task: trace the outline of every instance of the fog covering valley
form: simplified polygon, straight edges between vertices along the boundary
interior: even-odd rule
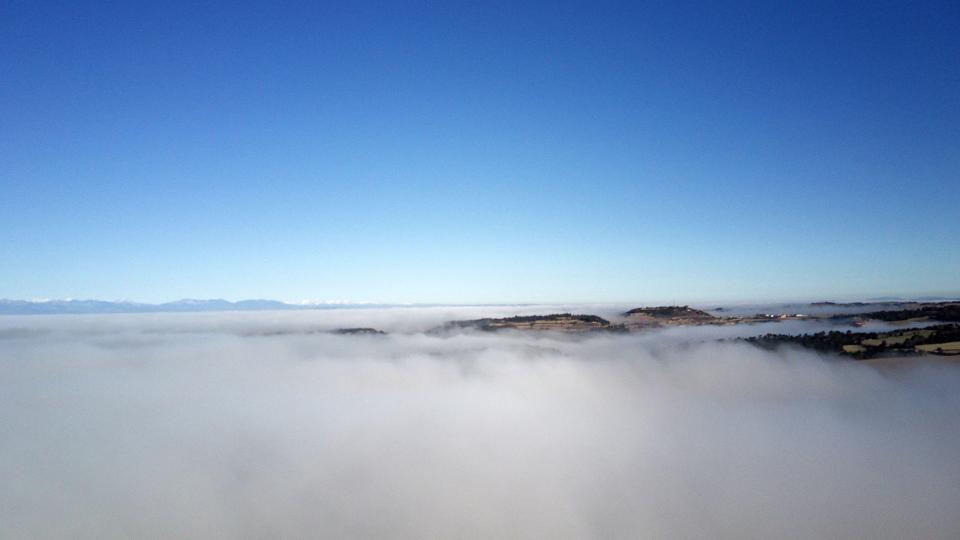
[[[328,310],[320,311],[133,314],[0,317],[0,538],[719,538],[956,539],[960,528],[960,368],[922,363],[914,368],[882,371],[858,362],[790,347],[767,351],[730,339],[769,332],[808,332],[851,328],[822,321],[789,321],[757,325],[677,327],[632,334],[561,335],[543,332],[428,331],[450,320],[568,311],[614,316],[619,306],[498,306]],[[327,331],[346,327],[373,327],[387,335],[336,335]]]

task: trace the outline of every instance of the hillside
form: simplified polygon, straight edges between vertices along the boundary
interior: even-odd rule
[[[704,311],[692,308],[688,306],[658,306],[656,307],[644,307],[632,309],[623,314],[627,317],[646,316],[664,319],[675,319],[679,318],[690,319],[700,319],[704,320],[715,319],[718,318]]]
[[[553,331],[566,332],[603,331],[623,331],[622,325],[613,325],[607,320],[595,315],[563,313],[554,314],[525,316],[518,316],[503,318],[487,318],[459,321],[452,321],[437,330],[444,330],[462,328],[471,328],[486,331],[492,331],[508,329],[519,330]]]
[[[745,341],[763,348],[772,349],[785,344],[793,344],[823,352],[836,353],[859,359],[866,359],[887,356],[896,356],[900,357],[930,354],[946,356],[960,354],[960,324],[945,324],[921,328],[907,328],[884,332],[843,332],[837,331],[798,335],[770,334],[743,339]]]

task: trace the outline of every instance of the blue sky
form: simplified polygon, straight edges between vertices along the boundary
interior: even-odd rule
[[[127,298],[150,302],[192,297],[371,300],[389,302],[579,302],[783,299],[960,293],[960,3],[772,3],[424,3],[10,2],[0,10],[0,297]]]

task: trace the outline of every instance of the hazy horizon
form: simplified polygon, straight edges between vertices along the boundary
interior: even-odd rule
[[[16,300],[0,298],[0,316],[18,316],[105,314],[208,313],[229,312],[243,312],[260,313],[295,311],[359,311],[381,309],[391,309],[468,308],[505,308],[513,314],[542,315],[553,313],[573,312],[618,317],[628,309],[661,305],[687,305],[710,312],[718,316],[751,315],[758,313],[799,313],[821,316],[831,313],[838,314],[875,310],[880,306],[908,302],[939,302],[960,300],[958,296],[849,298],[836,299],[762,301],[758,300],[716,301],[667,301],[544,303],[397,303],[334,301],[307,301],[289,302],[267,299],[245,299],[234,301],[222,299],[184,299],[163,303],[141,303],[128,300],[113,301],[96,299],[48,299]],[[820,302],[837,303],[835,307],[815,306]],[[847,301],[855,305],[846,306]]]
[[[128,297],[107,298],[103,297],[66,297],[60,298],[42,297],[24,298],[0,297],[0,301],[39,303],[50,302],[105,302],[138,304],[154,306],[177,303],[226,301],[231,303],[248,302],[276,302],[292,306],[325,306],[330,307],[343,306],[347,307],[368,305],[395,306],[421,305],[426,306],[451,306],[552,305],[652,305],[656,303],[673,305],[680,304],[703,305],[720,303],[735,304],[763,304],[767,305],[824,302],[890,302],[951,300],[960,299],[960,292],[927,292],[920,294],[907,294],[837,295],[830,296],[802,295],[791,297],[736,297],[720,296],[703,298],[685,297],[652,297],[637,300],[628,298],[608,301],[587,300],[583,301],[570,301],[560,300],[544,302],[524,301],[507,301],[473,302],[467,301],[439,302],[417,301],[389,302],[365,299],[326,299],[306,298],[232,297],[199,296],[163,299],[151,301]]]

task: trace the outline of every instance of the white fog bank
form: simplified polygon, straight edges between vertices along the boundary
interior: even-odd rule
[[[582,338],[506,332],[426,335],[422,331],[451,318],[517,314],[518,310],[438,309],[425,310],[361,310],[341,312],[89,316],[0,318],[0,538],[484,538],[957,539],[960,527],[960,368],[936,365],[889,372],[796,349],[767,352],[742,343],[713,341],[723,329],[678,329],[634,335],[598,335]],[[384,336],[295,333],[259,337],[260,330],[331,328],[369,326],[398,332]]]

